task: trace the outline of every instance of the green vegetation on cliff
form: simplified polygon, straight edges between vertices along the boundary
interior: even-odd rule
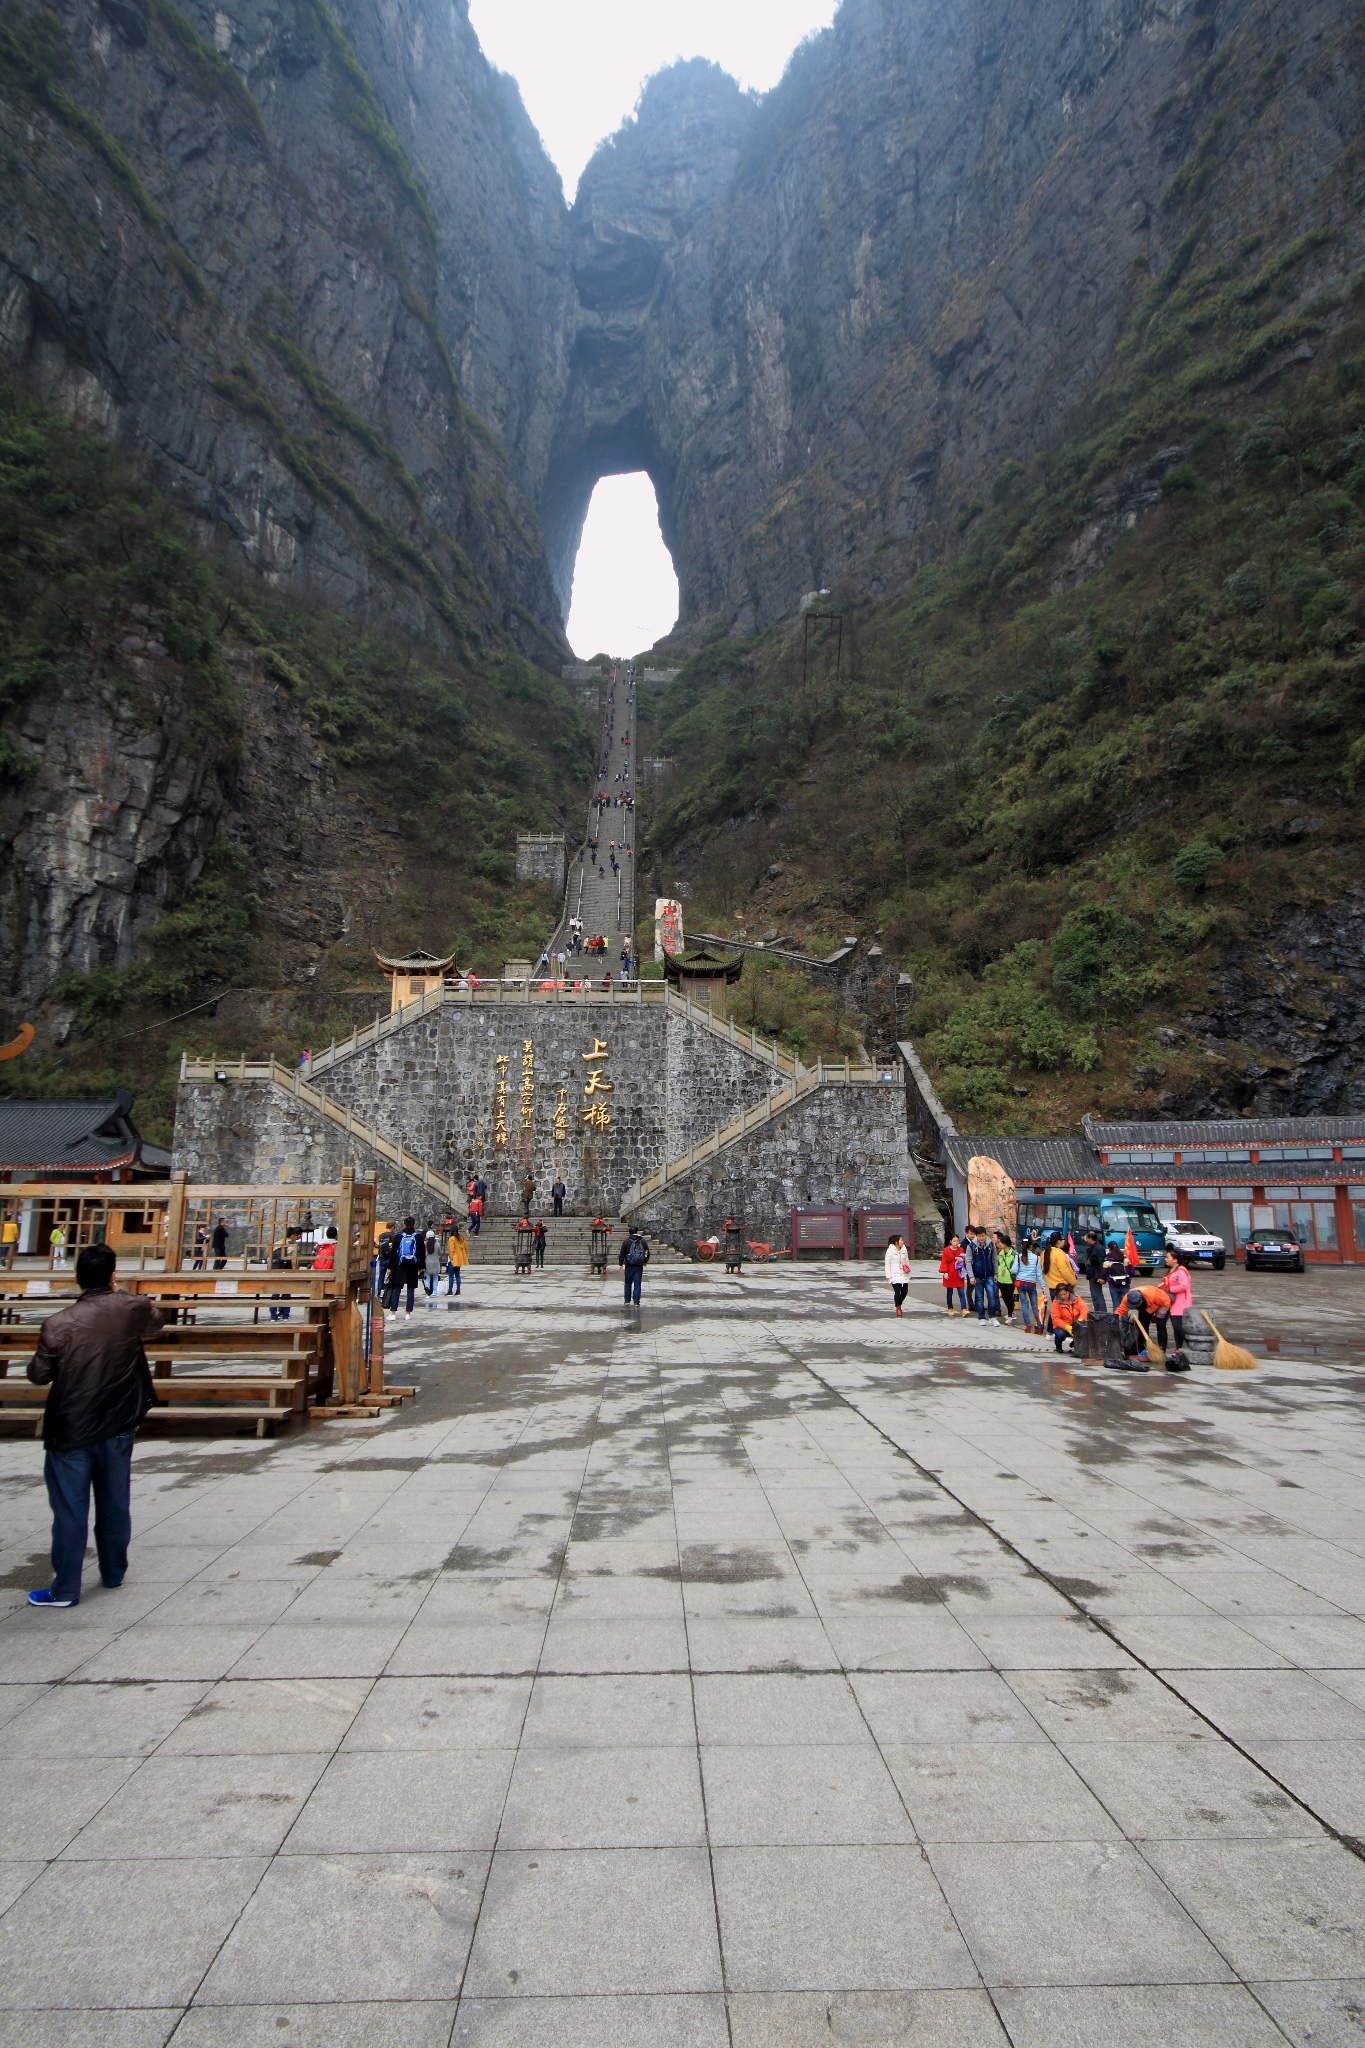
[[[0,847],[30,829],[32,801],[42,799],[44,742],[52,723],[92,721],[99,746],[131,735],[203,760],[219,796],[221,824],[198,870],[123,959],[103,958],[91,973],[67,975],[51,993],[70,1021],[65,1042],[0,1067],[0,1092],[73,1094],[132,1086],[143,1130],[154,1137],[168,1134],[177,1056],[211,1038],[219,1049],[291,1058],[387,999],[371,948],[444,944],[482,973],[542,939],[554,910],[544,890],[512,881],[516,831],[546,826],[578,799],[592,767],[593,739],[569,688],[502,644],[457,658],[293,599],[206,551],[184,517],[126,457],[13,386],[0,389]],[[265,888],[248,849],[260,822],[242,818],[239,782],[282,733],[321,748],[337,786],[335,839],[308,854],[371,911],[369,918],[310,939],[300,956],[298,904]],[[270,732],[260,730],[242,696],[241,677],[252,676],[285,701]],[[354,841],[353,820],[373,819],[384,848],[386,879],[377,889],[371,848]],[[217,1021],[212,1001],[224,989],[247,992],[232,1021]]]
[[[1172,1099],[1250,1100],[1249,1076],[1266,1064],[1232,1033],[1213,1055],[1179,1023],[1205,1008],[1221,965],[1259,943],[1289,905],[1335,905],[1361,875],[1360,783],[1365,775],[1365,293],[1345,299],[1301,286],[1305,263],[1328,235],[1272,247],[1255,238],[1232,257],[1197,267],[1201,227],[1141,303],[1111,379],[1069,437],[1033,471],[1005,464],[988,507],[965,505],[957,556],[927,565],[897,597],[877,605],[836,589],[846,621],[843,681],[836,681],[833,628],[816,626],[804,691],[801,627],[778,626],[761,643],[704,650],[663,694],[645,739],[679,767],[649,834],[661,857],[697,879],[695,923],[761,918],[791,941],[841,915],[871,927],[916,976],[914,1033],[949,1104],[972,1127],[1056,1129],[1088,1106],[1138,1110]]]

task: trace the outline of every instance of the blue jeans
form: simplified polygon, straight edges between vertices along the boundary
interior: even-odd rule
[[[448,1285],[447,1290],[448,1295],[453,1293],[458,1296],[461,1292],[461,1278],[462,1268],[448,1261],[447,1268]]]
[[[997,1316],[999,1309],[999,1300],[997,1284],[993,1278],[977,1279],[975,1284],[977,1313],[980,1320],[985,1321],[988,1315],[992,1317]]]
[[[636,1304],[640,1304],[643,1265],[627,1265],[623,1266],[624,1284],[624,1305],[630,1305],[632,1301]]]
[[[79,1601],[88,1527],[90,1494],[93,1487],[95,1502],[95,1539],[101,1577],[106,1585],[118,1586],[126,1573],[131,1526],[130,1500],[131,1460],[136,1431],[130,1431],[78,1449],[45,1452],[44,1473],[53,1519],[51,1555],[53,1570],[52,1593],[56,1599]]]
[[[1026,1330],[1041,1328],[1038,1306],[1036,1283],[1020,1282],[1018,1286],[1018,1296],[1022,1317],[1023,1325]]]

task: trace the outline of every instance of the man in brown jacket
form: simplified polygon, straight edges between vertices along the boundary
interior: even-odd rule
[[[105,1244],[82,1249],[75,1268],[81,1292],[75,1302],[44,1321],[27,1377],[35,1384],[51,1386],[44,1414],[45,1478],[53,1519],[51,1588],[29,1592],[31,1606],[68,1608],[79,1602],[92,1487],[95,1499],[95,1539],[101,1577],[107,1588],[120,1585],[126,1572],[131,1531],[130,1492],[132,1451],[138,1425],[155,1398],[142,1342],[163,1327],[162,1311],[153,1299],[123,1294],[112,1284],[117,1255]]]

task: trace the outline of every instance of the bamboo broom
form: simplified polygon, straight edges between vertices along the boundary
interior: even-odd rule
[[[1243,1371],[1256,1369],[1259,1362],[1250,1352],[1225,1340],[1206,1312],[1202,1310],[1200,1312],[1217,1340],[1214,1356],[1214,1364],[1217,1369],[1225,1371]]]
[[[1133,1323],[1144,1343],[1148,1360],[1152,1365],[1165,1366],[1165,1354],[1150,1331],[1146,1329],[1137,1317],[1132,1316]]]

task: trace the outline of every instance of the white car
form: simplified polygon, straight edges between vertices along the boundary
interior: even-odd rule
[[[1167,1248],[1192,1261],[1210,1265],[1216,1270],[1223,1270],[1226,1263],[1226,1247],[1223,1239],[1210,1233],[1201,1225],[1189,1220],[1166,1221],[1165,1234]]]

